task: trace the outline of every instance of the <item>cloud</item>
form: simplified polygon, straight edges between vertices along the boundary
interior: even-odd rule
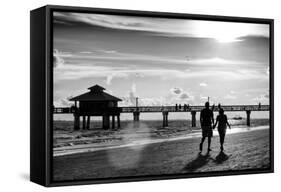
[[[199,84],[199,86],[204,87],[208,86],[206,85],[208,84],[203,82]]]
[[[59,51],[56,49],[54,49],[53,54],[53,66],[56,67],[60,66],[64,64],[64,60],[60,55]]]
[[[73,103],[68,100],[73,96],[70,96],[65,99],[59,99],[55,101],[54,102],[54,106],[57,107],[69,107],[73,105]]]
[[[107,52],[111,52],[111,55],[106,55],[109,53],[102,53],[96,50],[95,54],[83,53],[75,53],[61,52],[56,49],[54,51],[54,67],[60,66],[60,69],[55,70],[58,79],[75,79],[91,77],[105,77],[108,85],[110,85],[113,78],[116,77],[126,77],[130,76],[139,77],[145,77],[158,76],[162,79],[181,78],[190,78],[199,77],[197,78],[205,77],[219,77],[223,79],[239,80],[258,79],[264,78],[268,79],[268,75],[262,70],[257,70],[256,66],[261,65],[261,63],[244,61],[226,60],[217,58],[205,59],[198,59],[187,61],[183,59],[161,57],[157,56],[138,54],[124,53],[116,52],[112,50],[102,50]],[[250,66],[255,66],[255,68],[246,68],[238,67],[239,64],[244,65],[246,62]],[[231,64],[231,67],[225,67],[224,63]],[[176,68],[171,68],[172,65],[175,66],[175,64],[180,65]],[[208,85],[204,82],[201,82],[201,86]],[[204,66],[204,70],[201,70],[202,66]],[[115,65],[111,66],[113,62]]]
[[[267,93],[263,94],[262,94],[257,97],[253,98],[254,101],[260,102],[264,102],[268,103],[269,101],[269,94]]]
[[[166,105],[166,98],[162,97],[157,97],[159,98],[140,98],[139,101],[140,105],[143,106],[159,106]]]
[[[138,105],[141,106],[159,106],[174,105],[177,103],[182,103],[193,102],[194,98],[192,95],[180,88],[173,88],[168,91],[166,95],[158,97],[151,97],[153,98],[147,97],[139,97],[137,93],[137,87],[135,83],[133,83],[129,91],[127,96],[121,97],[123,101],[119,103],[119,106],[136,106],[136,97],[138,97]]]
[[[140,98],[137,93],[137,87],[135,83],[132,83],[130,90],[128,91],[128,95],[120,98],[122,98],[122,100],[119,104],[119,106],[136,106],[136,98],[138,98],[138,106],[158,106],[167,105],[168,103],[167,98],[163,97],[158,97],[150,98],[146,97],[144,98]]]
[[[113,78],[126,78],[129,76],[125,73],[110,73],[112,74],[108,74],[105,81],[107,85],[111,85]]]
[[[227,42],[244,41],[238,38],[250,35],[256,35],[260,36],[269,37],[269,26],[265,24],[255,24],[226,22],[212,21],[204,21],[196,20],[180,19],[152,18],[141,17],[127,16],[98,14],[78,13],[72,13],[54,12],[54,19],[57,21],[64,22],[81,23],[89,25],[98,26],[114,29],[129,30],[142,32],[148,32],[152,35],[169,36],[191,37],[202,38],[211,38],[215,39],[219,42]]]
[[[128,91],[128,95],[124,97],[122,97],[122,102],[119,103],[119,106],[136,106],[136,98],[138,98],[138,105],[141,106],[160,106],[166,103],[166,99],[162,97],[156,98],[139,98],[137,94],[137,87],[135,83],[132,83],[130,90]]]
[[[187,93],[183,93],[178,97],[183,100],[190,99],[190,97]]]
[[[176,87],[171,89],[170,88],[170,92],[175,95],[178,95],[182,93],[183,91],[183,89]]]
[[[226,99],[236,99],[237,97],[233,95],[229,94],[224,97]]]
[[[107,85],[111,85],[111,82],[113,78],[113,75],[108,75],[106,79],[106,83]]]
[[[169,96],[169,101],[170,99],[169,103],[174,103],[188,100],[192,100],[195,98],[181,88],[177,87],[172,88],[170,89],[170,93],[172,94],[170,98]]]
[[[228,93],[224,98],[230,100],[238,99],[237,98],[237,96],[236,91],[231,90],[229,95]]]
[[[111,54],[118,53],[116,50],[107,50],[99,49],[101,50],[97,50],[103,53]]]
[[[112,61],[137,62],[151,62],[151,64],[161,64],[166,63],[186,65],[188,64],[187,61],[182,58],[174,58],[159,56],[151,55],[147,54],[143,54],[129,53],[119,52],[115,50],[108,50],[98,49],[92,52],[96,54],[88,54],[91,53],[86,54],[84,54],[88,52],[79,52],[75,54],[72,54],[71,59],[73,60],[77,60],[79,59],[85,61],[89,61],[94,62],[103,61],[114,62]]]
[[[82,51],[79,53],[84,54],[92,54],[94,52],[88,51]]]
[[[100,78],[105,78],[107,83],[110,84],[113,78],[118,78],[141,77],[157,77],[163,80],[176,79],[208,78],[219,77],[223,80],[236,80],[243,81],[241,80],[259,79],[259,80],[263,79],[267,80],[268,76],[263,72],[256,70],[247,69],[243,70],[242,69],[232,70],[216,70],[212,69],[200,70],[192,70],[188,71],[182,70],[171,69],[163,67],[153,68],[150,66],[139,68],[129,65],[122,66],[118,65],[114,66],[101,65],[89,63],[89,64],[80,63],[74,64],[68,64],[66,60],[63,65],[61,65],[54,70],[56,80],[74,80],[84,78],[93,77]]]
[[[200,99],[203,100],[207,100],[208,98],[208,96],[204,96],[200,94]]]
[[[129,91],[128,90],[128,95],[123,97],[122,96],[122,101],[118,104],[121,106],[136,106],[136,102],[137,94],[136,84],[134,83],[133,82]]]
[[[135,93],[136,93],[136,85],[137,84],[133,83],[131,89],[132,92]]]
[[[113,78],[118,77],[127,77],[131,76],[138,77],[158,77],[164,80],[174,78],[185,78],[185,79],[197,77],[199,78],[204,77],[219,77],[223,79],[239,80],[258,79],[264,78],[268,79],[268,75],[262,70],[257,70],[257,66],[262,64],[262,63],[243,61],[227,60],[218,58],[198,59],[187,61],[183,59],[173,58],[168,58],[150,55],[115,52],[115,50],[95,50],[95,54],[90,54],[85,52],[75,53],[61,52],[56,49],[54,51],[54,67],[60,66],[60,69],[56,70],[57,79],[75,79],[91,77],[99,77],[106,78],[105,82],[109,85],[111,84]],[[246,62],[250,68],[236,66],[240,64],[244,65]],[[201,86],[207,85],[204,81]],[[171,68],[171,66],[175,66],[176,63],[177,67]],[[232,65],[226,67],[225,64]],[[202,71],[202,66],[204,67]]]
[[[199,66],[197,65],[204,66],[220,66],[218,65],[226,66],[224,65],[233,66],[231,65],[236,66],[240,65],[243,66],[247,65],[250,66],[264,65],[264,63],[256,61],[248,60],[242,60],[226,59],[218,57],[213,57],[209,58],[200,58],[188,60],[187,63],[191,65],[194,65]]]

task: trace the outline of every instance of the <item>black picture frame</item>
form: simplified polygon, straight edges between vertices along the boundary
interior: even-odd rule
[[[203,15],[179,13],[155,12],[128,10],[107,9],[99,8],[77,7],[48,5],[34,10],[30,11],[30,88],[30,154],[30,180],[41,185],[50,187],[57,186],[91,184],[103,183],[122,182],[156,180],[185,178],[204,177],[248,174],[265,173],[274,173],[274,19],[236,17],[209,15]],[[270,124],[270,168],[263,170],[258,169],[254,170],[225,171],[168,175],[133,176],[131,177],[103,179],[97,179],[81,180],[58,182],[52,180],[52,136],[53,135],[52,128],[53,80],[53,38],[52,11],[90,13],[92,13],[138,16],[176,18],[194,19],[198,20],[219,21],[270,24],[270,68]]]

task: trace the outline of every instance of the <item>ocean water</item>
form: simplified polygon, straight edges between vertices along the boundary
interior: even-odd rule
[[[200,122],[196,120],[196,127],[191,127],[191,121],[189,120],[169,120],[168,127],[169,128],[173,128],[177,129],[182,128],[190,130],[195,130],[200,129]],[[74,122],[72,121],[68,121],[58,120],[53,122],[53,130],[56,131],[62,130],[65,131],[69,131],[73,130],[73,126]],[[162,120],[140,120],[141,125],[146,125],[147,128],[156,129],[163,129],[162,124]],[[269,125],[269,120],[270,119],[267,118],[263,119],[251,119],[251,126],[249,127],[255,127],[260,126]],[[247,127],[246,124],[246,119],[240,119],[242,120],[229,119],[229,122],[232,127]],[[121,119],[121,127],[120,129],[128,128],[131,126],[132,128],[136,127],[140,126],[139,125],[130,120],[126,120],[122,121]],[[102,121],[98,120],[99,121],[91,121],[90,129],[93,130],[97,130],[102,129]],[[81,122],[80,127],[82,127],[82,123]]]

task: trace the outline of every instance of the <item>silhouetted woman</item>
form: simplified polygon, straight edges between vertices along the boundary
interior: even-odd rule
[[[228,122],[227,117],[224,113],[224,110],[221,108],[220,107],[219,114],[216,119],[216,122],[213,128],[214,130],[218,122],[218,128],[217,128],[219,133],[220,141],[221,148],[220,146],[221,151],[225,150],[224,149],[223,147],[226,131],[227,125],[230,129],[231,128],[229,123]]]

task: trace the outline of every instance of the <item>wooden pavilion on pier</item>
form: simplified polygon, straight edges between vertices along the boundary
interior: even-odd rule
[[[74,117],[74,130],[80,130],[80,117],[82,117],[82,125],[83,129],[90,129],[90,122],[91,116],[102,116],[102,126],[105,130],[110,128],[110,117],[112,117],[111,126],[112,129],[115,129],[116,125],[115,124],[115,117],[117,117],[117,127],[120,128],[120,114],[121,110],[118,106],[118,101],[122,101],[122,100],[103,91],[106,89],[98,85],[93,86],[88,88],[90,91],[75,97],[71,98],[70,101],[74,101],[73,111]]]

